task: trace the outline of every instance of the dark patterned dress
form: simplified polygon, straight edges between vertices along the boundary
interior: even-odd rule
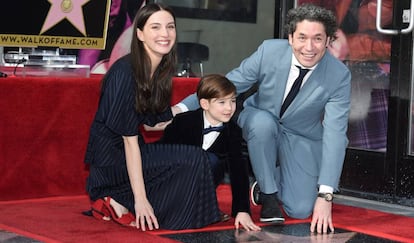
[[[161,228],[179,230],[177,229],[199,228],[218,221],[220,216],[215,189],[208,159],[197,146],[162,144],[145,144],[138,128],[142,124],[153,125],[161,121],[169,120],[172,116],[170,109],[162,114],[154,115],[138,114],[134,108],[135,101],[133,73],[127,56],[117,61],[106,74],[97,112],[91,126],[85,159],[85,163],[89,165],[89,173],[86,188],[91,200],[94,200],[108,196],[120,203],[134,213],[134,199],[127,171],[123,140],[122,136],[133,136],[138,135],[142,159],[142,165],[147,196],[154,210]]]

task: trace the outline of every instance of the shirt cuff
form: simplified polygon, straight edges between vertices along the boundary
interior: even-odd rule
[[[177,106],[182,110],[180,111],[185,112],[189,110],[187,106],[186,105],[182,103],[179,103],[175,105]]]
[[[325,185],[320,185],[319,188],[319,193],[333,193],[333,188],[329,186]]]

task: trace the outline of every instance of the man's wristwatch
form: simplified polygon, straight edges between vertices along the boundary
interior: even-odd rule
[[[318,193],[318,197],[323,198],[327,201],[330,202],[332,202],[334,197],[332,193]]]

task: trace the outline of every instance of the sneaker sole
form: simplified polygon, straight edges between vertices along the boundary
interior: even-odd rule
[[[277,217],[273,218],[260,218],[260,222],[265,223],[281,224],[282,224],[286,221],[285,220],[284,218],[280,218]]]
[[[257,181],[255,181],[252,185],[250,191],[250,197],[251,201],[254,206],[258,206],[259,205],[254,199],[254,190],[257,185]]]

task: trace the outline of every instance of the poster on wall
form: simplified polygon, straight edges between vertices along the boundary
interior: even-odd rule
[[[386,151],[387,145],[388,110],[388,100],[390,92],[389,84],[390,78],[391,37],[380,33],[376,30],[377,0],[337,0],[333,1],[319,0],[298,0],[297,5],[308,3],[316,4],[331,10],[336,14],[339,27],[336,40],[328,46],[329,52],[345,63],[351,71],[352,78],[351,83],[352,87],[351,106],[347,134],[349,141],[348,147],[356,149],[379,151]],[[387,29],[391,27],[393,14],[393,0],[382,0],[380,6],[382,27]]]
[[[10,1],[2,1],[2,13],[0,17],[0,46],[25,47],[55,47],[71,49],[105,49],[107,28],[110,10],[110,0],[14,0]]]

